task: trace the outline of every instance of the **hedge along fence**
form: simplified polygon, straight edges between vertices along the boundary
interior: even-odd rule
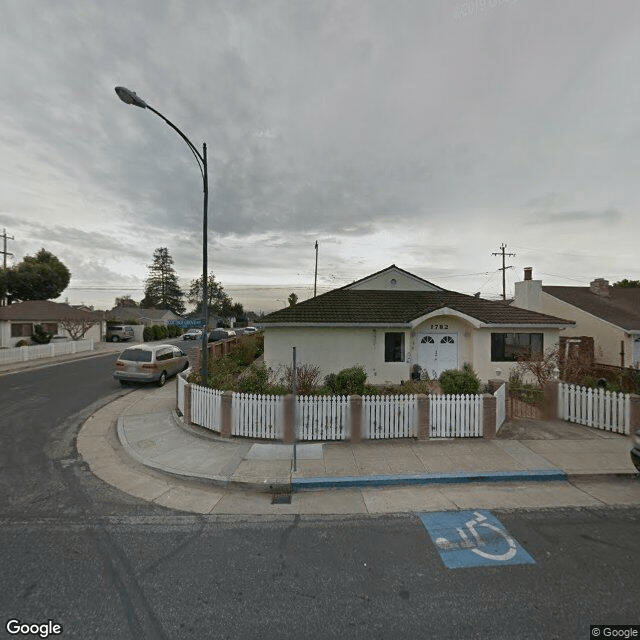
[[[276,396],[238,393],[208,389],[185,381],[181,374],[178,378],[177,405],[186,423],[199,425],[212,430],[224,437],[237,436],[288,442],[323,440],[347,440],[411,438],[426,439],[444,437],[495,437],[497,425],[497,400],[495,395],[443,396],[422,394],[397,396],[297,396],[294,404],[294,395]]]

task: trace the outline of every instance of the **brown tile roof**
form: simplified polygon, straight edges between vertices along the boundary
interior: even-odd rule
[[[589,287],[559,286],[543,286],[541,290],[582,310],[622,328],[629,331],[640,330],[640,288],[636,287],[628,288],[608,287],[609,297],[594,294]]]
[[[44,321],[53,321],[65,319],[83,320],[83,319],[95,321],[101,319],[99,313],[80,310],[63,303],[58,303],[46,300],[35,300],[16,303],[11,305],[0,307],[0,320],[10,320],[31,322]]]
[[[342,288],[321,295],[267,315],[262,321],[267,324],[272,323],[304,323],[319,324],[336,323],[359,324],[365,323],[388,324],[406,324],[428,313],[447,307],[488,324],[502,324],[523,325],[540,324],[571,325],[572,321],[514,307],[502,302],[491,301],[450,291],[393,291],[371,290],[350,290]]]

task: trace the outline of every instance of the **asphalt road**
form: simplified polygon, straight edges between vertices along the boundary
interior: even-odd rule
[[[475,568],[447,568],[432,537],[416,515],[376,517],[235,517],[194,516],[142,502],[100,482],[76,457],[74,439],[83,420],[102,403],[125,392],[111,378],[114,356],[79,361],[0,378],[0,405],[4,411],[0,439],[0,543],[1,555],[0,637],[20,637],[9,633],[5,623],[13,618],[24,624],[61,624],[63,638],[170,638],[589,638],[589,624],[639,624],[640,510],[608,508],[494,512],[508,533],[532,558],[533,564],[492,563]]]

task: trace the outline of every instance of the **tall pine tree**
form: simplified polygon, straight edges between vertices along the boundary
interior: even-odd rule
[[[152,265],[148,265],[149,275],[145,282],[145,296],[139,305],[144,308],[156,308],[169,309],[178,314],[182,314],[186,309],[183,301],[184,293],[179,287],[177,275],[173,266],[174,261],[166,247],[154,250]]]

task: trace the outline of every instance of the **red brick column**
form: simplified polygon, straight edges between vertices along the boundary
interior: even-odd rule
[[[630,434],[632,438],[636,430],[640,428],[640,395],[634,394],[630,394]]]
[[[417,436],[419,440],[425,440],[429,439],[430,421],[430,413],[429,396],[425,394],[418,394],[417,399],[417,404],[418,434]]]
[[[224,391],[221,397],[221,415],[220,436],[228,438],[231,438],[232,422],[232,398],[233,392],[229,391]]]
[[[283,432],[282,436],[285,443],[291,443],[295,442],[295,408],[294,397],[292,394],[284,395],[284,419]]]
[[[559,417],[559,382],[556,380],[552,380],[544,384],[543,389],[544,394],[543,405],[543,411],[544,419],[548,421],[556,421]]]
[[[350,424],[348,430],[349,438],[351,442],[361,442],[362,438],[363,424],[363,400],[361,395],[352,395],[350,398]]]
[[[492,439],[496,436],[496,398],[491,394],[483,394],[483,438]]]
[[[191,384],[186,384],[184,388],[184,407],[183,420],[185,424],[190,425],[191,423]]]

